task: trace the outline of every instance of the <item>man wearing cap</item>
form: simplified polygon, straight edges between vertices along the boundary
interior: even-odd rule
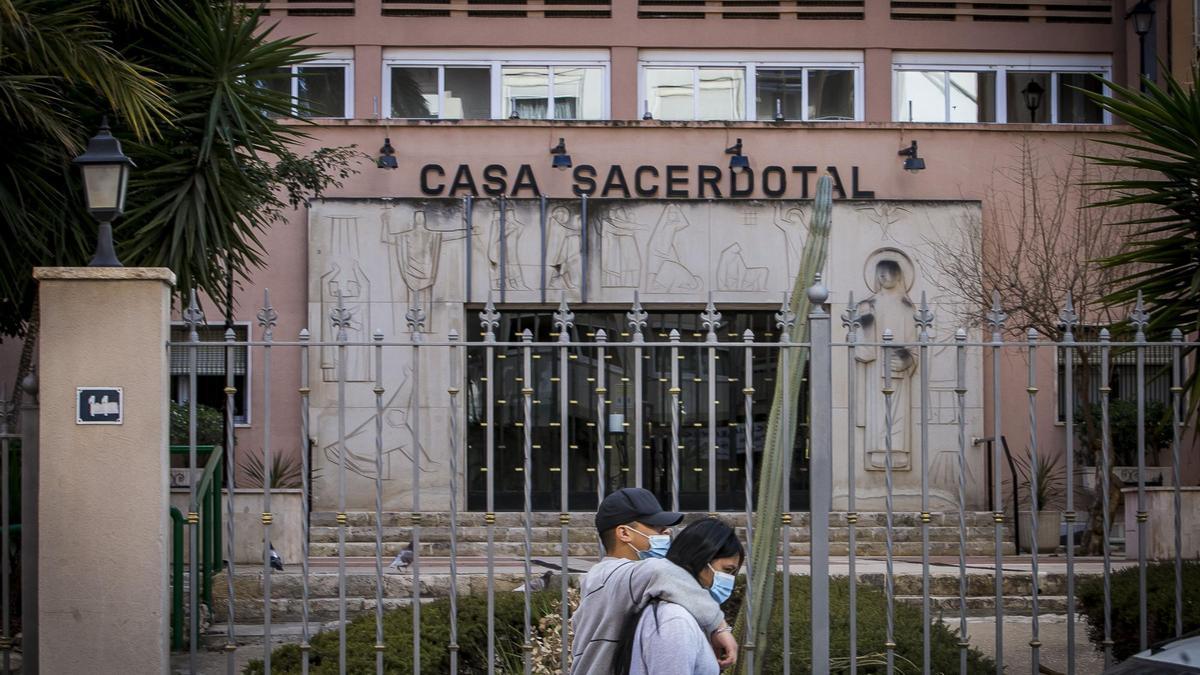
[[[588,571],[581,583],[581,603],[572,618],[574,634],[571,675],[606,675],[612,671],[621,631],[627,619],[653,598],[660,598],[688,609],[709,638],[719,663],[724,669],[737,661],[737,644],[719,606],[707,590],[698,585],[690,573],[663,558],[670,543],[669,529],[682,521],[683,514],[663,510],[654,494],[642,488],[623,488],[607,496],[601,503],[596,515],[596,527],[605,550],[605,557]]]

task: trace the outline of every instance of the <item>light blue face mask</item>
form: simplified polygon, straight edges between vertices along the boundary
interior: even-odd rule
[[[708,565],[713,574],[713,582],[709,589],[710,594],[718,604],[723,604],[731,595],[734,589],[735,579],[733,575],[715,569]]]
[[[651,558],[665,558],[671,542],[670,534],[648,535],[633,528],[628,528],[629,530],[647,538],[650,548],[647,550],[635,550],[639,559],[643,560]]]

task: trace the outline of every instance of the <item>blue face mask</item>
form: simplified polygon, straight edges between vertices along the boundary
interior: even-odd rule
[[[632,532],[634,532],[646,538],[649,543],[649,550],[638,550],[635,548],[638,558],[642,560],[653,558],[665,558],[671,542],[670,534],[649,535],[632,528],[627,528]]]
[[[735,582],[735,577],[730,574],[716,570],[708,565],[713,574],[713,582],[709,589],[710,594],[718,604],[723,604],[731,595],[733,591]]]

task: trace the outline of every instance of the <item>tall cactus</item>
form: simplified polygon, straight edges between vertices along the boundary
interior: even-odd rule
[[[752,639],[758,653],[753,660],[755,671],[761,671],[773,605],[776,561],[780,537],[779,525],[783,502],[783,491],[789,488],[786,477],[790,476],[796,426],[801,417],[797,408],[799,385],[809,355],[807,349],[791,350],[788,363],[789,373],[783,373],[782,349],[779,358],[773,400],[770,412],[759,476],[756,512],[760,526],[754,528],[751,549],[752,569],[756,571],[749,590],[753,615],[748,615],[744,604],[736,622],[736,634],[742,636],[744,645]],[[809,230],[797,276],[793,281],[789,305],[797,320],[788,337],[793,342],[807,342],[809,332],[807,320],[810,304],[806,290],[823,268],[827,258],[832,206],[832,180],[827,174],[819,178]],[[785,378],[792,384],[790,397],[785,401],[783,389]],[[785,408],[790,423],[786,429],[782,424]]]

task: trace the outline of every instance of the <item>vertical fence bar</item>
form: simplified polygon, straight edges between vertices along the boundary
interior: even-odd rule
[[[507,221],[507,201],[505,196],[501,194],[496,203],[499,210],[498,221],[498,250],[499,258],[498,265],[500,302],[504,303],[506,299],[507,277],[507,243],[506,239]]]
[[[648,313],[644,311],[638,297],[638,291],[635,289],[633,306],[626,315],[628,323],[632,331],[632,342],[638,345],[633,348],[634,358],[634,415],[635,419],[634,430],[634,487],[643,487],[643,368],[643,350],[641,346],[645,341],[643,331],[647,324]]]
[[[199,586],[200,582],[199,549],[199,509],[196,490],[197,446],[197,411],[196,407],[197,375],[197,354],[199,338],[197,327],[203,317],[196,300],[195,289],[190,292],[189,306],[183,314],[189,330],[188,339],[188,468],[189,504],[187,517],[189,548],[188,576],[189,672],[197,672],[199,632]]]
[[[1066,579],[1067,601],[1067,675],[1074,675],[1076,671],[1075,650],[1075,577],[1074,568],[1076,515],[1074,501],[1074,422],[1075,412],[1074,365],[1075,349],[1074,327],[1079,321],[1073,306],[1072,294],[1068,292],[1065,306],[1060,315],[1060,321],[1064,327],[1062,352],[1064,367],[1064,410],[1066,445],[1066,509],[1064,516],[1068,529],[1066,549],[1067,572]]]
[[[851,675],[857,675],[857,619],[856,532],[858,517],[856,510],[856,439],[857,423],[856,360],[855,355],[861,319],[852,291],[848,296],[846,311],[842,315],[843,324],[847,329],[847,356],[846,360],[847,388],[847,510],[846,516],[848,533],[848,613],[849,617],[848,632],[848,669]]]
[[[1137,423],[1138,480],[1137,487],[1138,582],[1139,632],[1139,651],[1144,651],[1148,646],[1147,587],[1147,559],[1146,528],[1147,516],[1145,498],[1145,330],[1150,315],[1145,311],[1141,290],[1139,294],[1129,322],[1135,327],[1134,347],[1136,359]]]
[[[311,390],[309,386],[310,332],[306,328],[301,330],[299,335],[300,349],[300,386],[298,390],[300,397],[300,423],[299,446],[301,461],[301,522],[303,535],[301,539],[302,553],[302,595],[301,614],[302,618],[300,651],[302,675],[308,675],[311,646],[309,628],[309,518],[311,479],[309,428],[310,398]]]
[[[531,458],[532,448],[532,398],[534,391],[532,386],[531,345],[534,336],[527,327],[522,334],[523,377],[522,382],[523,412],[523,510],[524,532],[523,562],[524,580],[523,586],[524,610],[522,653],[523,657],[523,672],[528,675],[532,672],[531,611],[531,550],[532,528],[531,482],[532,466]]]
[[[955,333],[956,351],[956,388],[958,447],[958,466],[959,576],[959,598],[960,618],[959,627],[960,675],[966,675],[967,669],[969,646],[967,628],[966,515],[966,450],[967,444],[966,421],[966,350],[967,330],[960,328]]]
[[[540,260],[539,271],[540,276],[539,291],[540,294],[539,301],[543,303],[547,302],[546,295],[546,271],[547,249],[547,206],[548,198],[544,194],[540,196],[539,203]]]
[[[1032,614],[1030,648],[1032,673],[1040,673],[1039,600],[1038,517],[1041,506],[1038,502],[1039,478],[1039,459],[1038,455],[1036,401],[1038,391],[1036,376],[1036,356],[1038,335],[1035,329],[1031,328],[1027,331],[1028,353],[1028,377],[1027,392],[1030,436],[1029,479],[1030,514],[1029,533],[1030,539],[1032,584],[1031,589]],[[1015,515],[1019,518],[1019,504],[1014,504]]]
[[[1183,587],[1182,564],[1182,546],[1180,449],[1181,443],[1180,434],[1183,423],[1181,412],[1182,408],[1182,332],[1177,328],[1171,332],[1171,354],[1172,384],[1171,388],[1172,422],[1172,454],[1174,514],[1173,525],[1175,560],[1175,637],[1183,637],[1183,610],[1182,593]]]
[[[607,443],[607,427],[605,398],[607,394],[606,379],[606,351],[604,346],[607,340],[606,332],[603,328],[596,330],[595,339],[597,343],[597,369],[595,393],[597,398],[597,463],[596,467],[597,481],[597,508],[604,498],[606,493],[607,464],[606,457],[609,447]],[[604,558],[605,552],[601,542],[598,546],[598,560]],[[565,660],[562,665],[564,671],[570,670]],[[563,572],[565,585],[567,572],[565,566]]]
[[[351,314],[345,307],[340,289],[337,295],[338,305],[331,312],[331,323],[336,330],[337,374],[337,411],[338,454],[337,499],[338,510],[336,518],[338,527],[338,665],[339,675],[346,675],[347,661],[346,626],[346,559],[345,550],[347,521],[346,506],[346,434],[345,411],[347,340],[347,329],[351,324]]]
[[[789,675],[791,671],[790,596],[790,559],[791,539],[790,526],[793,518],[790,509],[791,477],[790,473],[782,478],[781,511],[779,526],[781,530],[782,556],[781,595],[782,644],[781,648],[783,673]],[[781,406],[781,437],[786,438],[791,437],[791,365],[791,329],[796,318],[790,307],[790,295],[785,293],[781,310],[776,314],[777,326],[780,330],[780,368],[783,378],[782,393],[785,404]],[[783,450],[783,452],[794,453],[794,445]]]
[[[9,432],[12,409],[9,401],[0,400],[0,492],[0,571],[0,613],[0,649],[3,655],[1,666],[5,675],[11,672],[11,654],[12,644],[10,630],[10,532],[10,446]],[[172,602],[173,609],[181,604],[181,575],[179,579],[173,583],[173,595],[180,598],[180,602]],[[176,555],[172,559],[176,568],[181,562]],[[179,549],[177,536],[173,541]]]
[[[450,451],[449,455],[450,487],[449,503],[450,509],[450,525],[449,540],[450,558],[449,562],[450,574],[449,600],[450,608],[450,635],[448,648],[450,661],[450,675],[457,675],[460,646],[458,640],[457,595],[458,597],[457,570],[458,488],[459,450],[458,395],[461,391],[459,369],[459,348],[457,344],[460,336],[456,329],[451,329],[447,335],[450,343],[449,356],[448,392],[450,399]]]
[[[887,674],[891,675],[894,671],[894,660],[896,644],[894,634],[894,601],[895,597],[894,582],[893,521],[893,472],[892,453],[893,449],[892,432],[894,425],[893,396],[894,392],[891,366],[893,333],[891,329],[885,329],[882,334],[883,344],[883,362],[884,384],[882,390],[884,398],[885,420],[884,432],[885,448],[885,527],[886,568],[885,575],[886,613],[886,632],[885,645]]]
[[[383,540],[382,526],[383,480],[383,428],[384,406],[383,395],[385,391],[383,384],[383,332],[377,328],[372,334],[372,338],[375,343],[374,351],[375,359],[375,380],[373,390],[375,397],[375,512],[375,548],[374,552],[376,576],[375,583],[375,667],[377,675],[383,675],[383,659],[385,646],[383,631]]]
[[[590,243],[588,222],[589,218],[589,196],[585,194],[580,196],[580,236],[581,258],[581,271],[580,280],[581,302],[587,303],[589,295],[589,269]]]
[[[920,396],[921,494],[922,576],[922,672],[926,675],[930,674],[931,662],[930,572],[929,553],[929,529],[931,518],[929,506],[929,423],[929,333],[934,317],[928,306],[926,292],[922,291],[921,304],[914,317],[918,329],[919,349],[918,361]]]
[[[993,470],[994,540],[995,622],[995,653],[996,675],[1003,675],[1003,550],[1004,520],[1001,455],[1003,443],[1001,420],[1001,352],[1003,345],[1002,331],[1008,315],[1001,308],[998,291],[993,291],[992,306],[985,318],[991,332],[992,397],[993,405]]]
[[[1105,328],[1100,331],[1100,350],[1101,364],[1100,368],[1101,440],[1102,447],[1101,458],[1102,509],[1103,529],[1102,543],[1104,607],[1103,611],[1104,633],[1103,645],[1105,668],[1109,668],[1113,664],[1111,625],[1111,589],[1110,508],[1110,458],[1111,440],[1109,420],[1109,407],[1111,391],[1109,376],[1110,359],[1109,330]]]
[[[669,332],[671,368],[671,386],[669,390],[671,398],[671,462],[672,484],[672,511],[680,511],[680,487],[681,486],[679,453],[680,449],[680,402],[679,369],[678,362],[680,358],[679,351],[680,334],[677,329],[673,329]]]
[[[754,426],[753,405],[754,386],[753,373],[753,364],[755,337],[752,330],[746,329],[743,334],[744,350],[744,386],[742,390],[744,401],[744,425],[745,445],[744,478],[746,535],[744,539],[748,542],[753,542],[753,526],[754,447],[753,430]],[[742,647],[745,660],[747,673],[755,673],[755,650],[754,631],[748,627],[745,636],[746,640]],[[753,588],[753,578],[752,556],[746,556],[746,589]],[[746,591],[744,598],[747,616],[753,616],[752,593]]]
[[[420,395],[421,379],[420,345],[426,317],[423,309],[419,306],[413,306],[406,311],[406,322],[411,335],[412,381],[412,402],[410,412],[412,438],[411,447],[412,477],[411,488],[412,492],[411,541],[413,552],[411,566],[413,645],[413,673],[417,675],[421,673],[421,605],[420,570],[422,553],[420,540],[423,517],[421,509],[420,494],[421,455],[423,451],[420,420],[421,416],[421,399]]]
[[[721,314],[715,308],[710,290],[707,305],[701,316],[702,324],[706,329],[707,358],[708,392],[708,479],[708,506],[709,514],[715,517],[717,511],[716,504],[716,457],[717,445],[716,422],[717,389],[716,356],[716,345],[718,341],[716,330],[721,324]]]
[[[472,196],[468,195],[463,197],[463,212],[465,235],[464,243],[465,251],[465,302],[469,304],[472,300],[472,285],[473,243],[474,239],[473,232],[473,217],[474,201]]]
[[[570,334],[575,314],[568,307],[564,291],[558,309],[554,314],[554,322],[558,329],[560,379],[559,383],[560,421],[559,429],[560,449],[560,465],[559,469],[560,499],[561,576],[560,591],[560,606],[562,634],[560,663],[565,668],[569,659],[569,641],[568,637],[569,615],[568,597],[570,509],[569,502],[569,460],[570,424],[569,409],[570,399],[569,356],[567,344],[570,340]]]
[[[495,435],[494,414],[494,371],[496,332],[499,325],[499,314],[493,305],[490,292],[484,310],[479,313],[481,325],[485,332],[485,367],[486,385],[485,389],[486,411],[486,451],[485,462],[486,484],[486,509],[485,518],[487,545],[487,637],[488,675],[494,675],[496,662],[495,625],[494,545],[495,525],[494,480]]]
[[[274,518],[271,509],[272,466],[271,429],[271,343],[273,339],[273,329],[277,323],[278,314],[271,304],[268,289],[264,289],[264,305],[257,314],[258,325],[263,329],[262,337],[265,344],[263,350],[263,504],[261,516],[264,546],[263,557],[263,600],[264,606],[263,645],[264,652],[263,669],[267,675],[271,674],[271,598],[271,567],[273,548],[271,541],[271,526]],[[249,361],[249,346],[247,346],[247,361]]]
[[[829,585],[829,520],[832,498],[832,376],[831,317],[824,304],[829,295],[818,274],[815,284],[807,290],[811,308],[809,316],[810,350],[810,435],[811,439],[810,462],[810,531],[812,666],[814,672],[827,672],[830,666]]]
[[[226,438],[227,446],[223,460],[226,469],[228,490],[226,499],[227,511],[226,533],[228,564],[227,570],[228,590],[228,613],[226,653],[226,668],[228,675],[234,675],[236,671],[236,644],[234,604],[235,549],[234,506],[236,462],[235,439],[235,422],[234,418],[236,389],[235,384],[233,363],[234,355],[230,345],[236,339],[232,327],[225,330],[226,386],[224,390],[226,397]]]
[[[22,547],[20,559],[21,569],[20,573],[23,659],[22,670],[32,673],[39,673],[39,650],[38,611],[39,603],[37,561],[39,546],[38,509],[39,490],[38,477],[40,459],[39,446],[39,386],[36,371],[32,371],[23,378],[21,385],[24,392],[19,420],[22,436],[20,478],[21,493]]]

